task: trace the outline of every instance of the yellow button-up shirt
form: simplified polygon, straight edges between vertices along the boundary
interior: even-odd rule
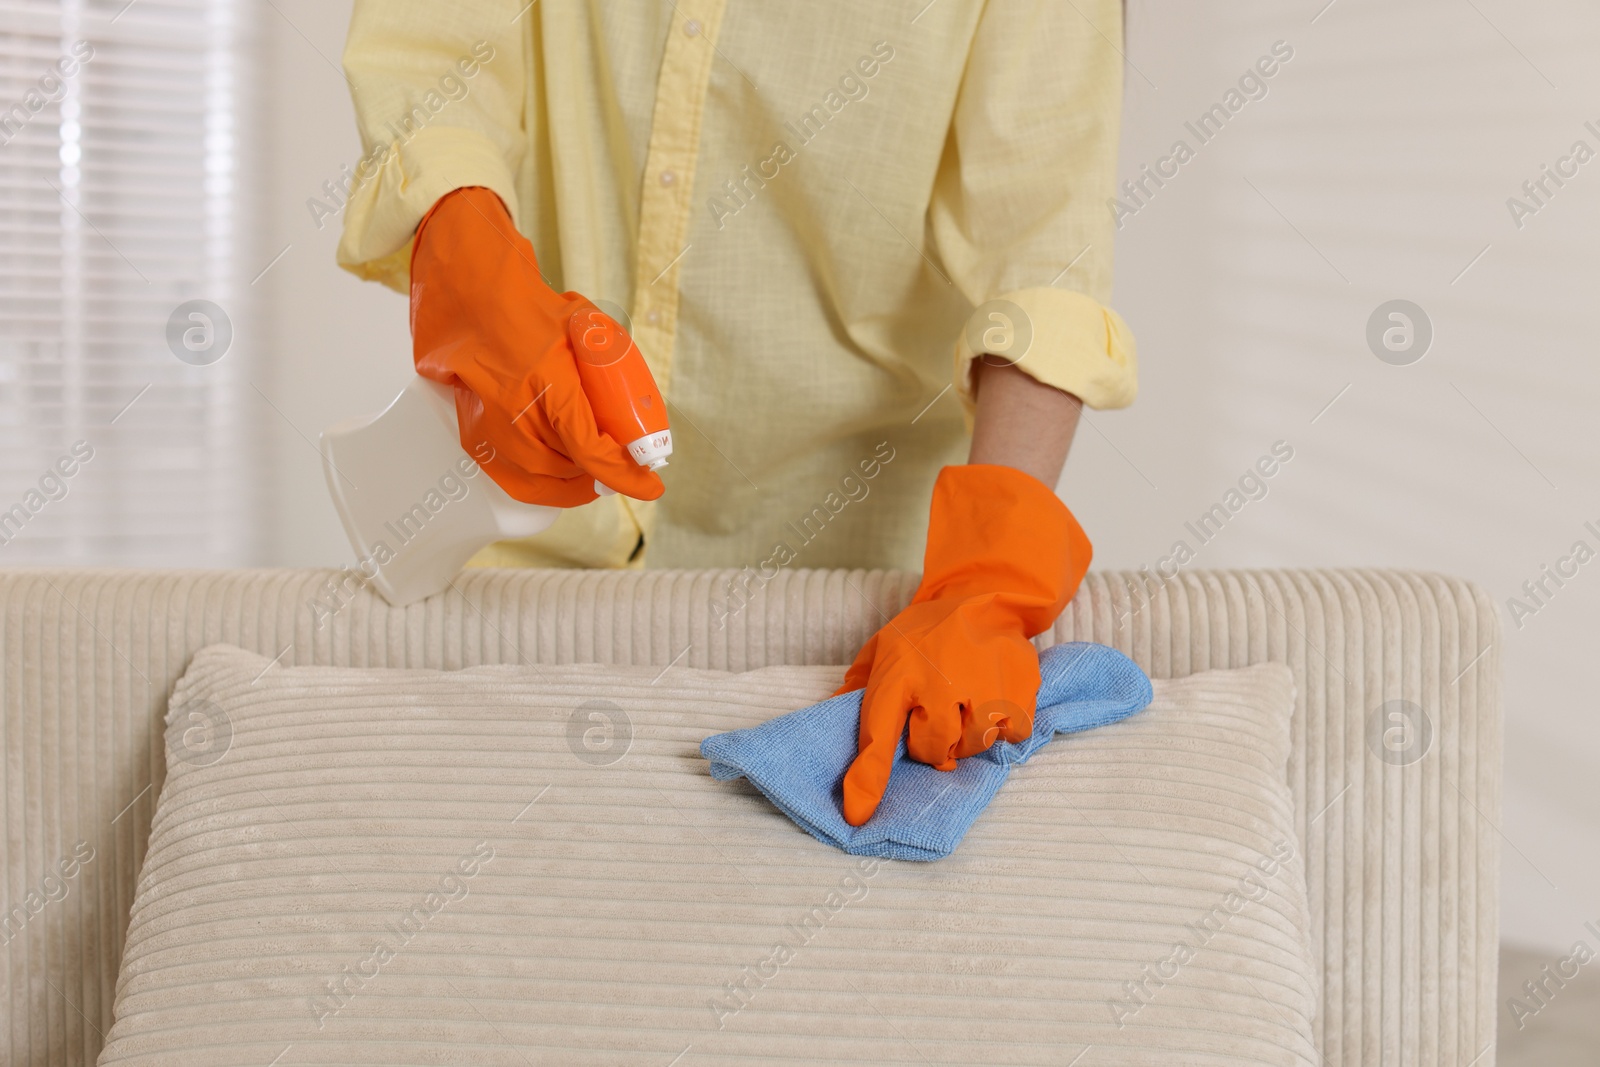
[[[1137,386],[1134,341],[1108,300],[1122,69],[1120,0],[814,0],[801,4],[732,0],[357,0],[344,57],[366,155],[350,175],[339,263],[405,291],[412,232],[435,199],[469,184],[495,190],[533,244],[546,279],[622,311],[669,404],[675,444],[663,499],[649,504],[613,496],[569,511],[543,536],[486,550],[480,565],[920,567],[930,487],[940,465],[963,462],[972,409],[971,359],[985,350],[1020,359],[1021,369],[1102,409],[1130,404]]]

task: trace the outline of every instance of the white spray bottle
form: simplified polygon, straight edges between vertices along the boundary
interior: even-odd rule
[[[350,419],[330,427],[320,437],[324,468],[334,503],[357,558],[360,571],[389,603],[400,607],[444,590],[473,554],[494,541],[537,534],[555,522],[560,509],[517,502],[483,473],[459,444],[453,388],[417,375],[382,413]]]

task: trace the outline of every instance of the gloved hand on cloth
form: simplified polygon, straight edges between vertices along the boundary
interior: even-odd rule
[[[423,376],[454,387],[461,445],[508,495],[527,503],[569,508],[595,500],[594,480],[635,499],[654,500],[665,491],[660,478],[631,459],[625,445],[601,431],[580,381],[568,327],[573,315],[596,315],[595,307],[578,293],[557,293],[541,277],[531,242],[518,231],[499,196],[484,187],[454,189],[435,204],[418,226],[411,262],[411,314],[416,372]]]
[[[843,779],[845,821],[859,827],[871,817],[883,797],[897,745],[908,726],[907,755],[941,770],[954,770],[957,760],[986,750],[998,739],[1020,744],[1031,736],[1040,676],[1038,656],[1029,639],[1051,626],[1076,591],[1089,566],[1093,547],[1072,514],[1049,487],[1030,475],[1007,465],[972,464],[944,467],[934,486],[923,578],[911,604],[880,629],[860,651],[837,694],[864,687],[857,756]]]

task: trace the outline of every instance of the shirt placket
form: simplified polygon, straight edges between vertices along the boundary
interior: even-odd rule
[[[693,186],[709,78],[716,55],[715,43],[727,0],[675,0],[658,81],[640,200],[632,332],[664,396],[670,399],[679,303],[679,270],[690,249],[688,238]],[[620,498],[640,528],[648,551],[655,503]]]

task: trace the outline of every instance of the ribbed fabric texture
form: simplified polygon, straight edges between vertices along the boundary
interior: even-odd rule
[[[812,840],[758,796],[713,781],[696,753],[706,734],[753,726],[828,691],[834,670],[778,666],[742,674],[589,666],[481,667],[455,673],[281,666],[225,645],[201,651],[175,690],[166,743],[173,753],[133,911],[113,1029],[99,1063],[145,1067],[254,1067],[263,1063],[659,1066],[678,1056],[693,1063],[1056,1065],[1092,1046],[1108,1064],[1315,1065],[1310,1019],[1316,1000],[1305,891],[1285,779],[1293,678],[1279,663],[1163,681],[1145,713],[1035,754],[954,854],[936,865],[853,859]]]
[[[741,670],[773,663],[846,663],[873,630],[911,598],[917,574],[854,571],[783,571],[766,583],[751,572],[473,571],[450,593],[398,611],[333,571],[146,572],[106,570],[0,571],[0,729],[4,730],[0,815],[6,913],[24,908],[25,924],[8,928],[0,1062],[30,1066],[92,1063],[112,1022],[113,993],[134,890],[165,768],[161,722],[171,687],[199,647],[223,641],[291,663],[453,668],[482,663],[601,662]],[[1092,572],[1055,627],[1038,641],[1093,640],[1122,649],[1155,679],[1271,660],[1288,665],[1298,688],[1288,772],[1306,873],[1323,1000],[1315,1022],[1319,1050],[1330,1067],[1387,1062],[1488,1067],[1493,1061],[1500,787],[1499,626],[1494,603],[1470,582],[1425,572],[1337,571],[1195,571],[1163,584],[1130,572]],[[1425,707],[1434,731],[1429,755],[1406,767],[1375,760],[1365,739],[1374,710],[1397,697]],[[30,914],[26,899],[70,866],[77,841],[95,850],[54,899]]]
[[[850,691],[748,728],[710,736],[699,746],[715,779],[745,778],[797,824],[818,839],[849,854],[929,862],[950,855],[1016,766],[1061,734],[1073,733],[1116,722],[1144,708],[1151,699],[1150,681],[1126,656],[1106,646],[1076,641],[1048,648],[1039,656],[1041,679],[1031,736],[1017,744],[996,739],[989,749],[959,762],[953,771],[940,771],[909,758],[903,738],[897,749],[888,785],[873,817],[858,828],[844,820],[840,782],[857,756],[862,690]]]

